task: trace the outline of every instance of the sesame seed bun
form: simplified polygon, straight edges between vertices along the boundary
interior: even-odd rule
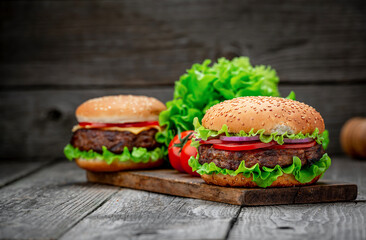
[[[156,161],[150,161],[146,163],[136,163],[132,161],[118,162],[114,162],[110,164],[108,164],[105,162],[101,160],[88,160],[82,159],[78,158],[80,159],[75,159],[76,162],[79,167],[89,171],[100,172],[111,172],[129,170],[145,169],[154,168],[162,165],[164,161],[163,159],[160,159]]]
[[[237,187],[259,187],[253,180],[252,176],[248,178],[244,177],[241,173],[235,176],[220,174],[214,174],[208,175],[204,174],[206,175],[201,175],[201,177],[206,183],[216,185],[222,186]],[[278,177],[269,187],[285,187],[302,186],[315,184],[319,179],[320,175],[316,177],[308,183],[301,183],[295,179],[294,175],[290,174],[284,174]]]
[[[75,114],[78,122],[110,123],[121,123],[134,122],[153,121],[157,121],[160,112],[166,109],[165,105],[158,100],[152,97],[141,96],[125,95],[119,95],[117,96],[108,96],[91,99],[85,102],[78,107]]]
[[[302,132],[303,134],[312,133],[317,127],[321,133],[325,130],[324,121],[319,112],[309,105],[296,101],[288,99],[276,97],[241,97],[225,101],[211,107],[206,113],[202,120],[202,124],[205,128],[218,131],[225,123],[228,127],[228,132],[237,133],[242,130],[248,132],[252,129],[256,130],[265,129],[264,134],[270,134],[274,132],[283,133],[296,134]]]

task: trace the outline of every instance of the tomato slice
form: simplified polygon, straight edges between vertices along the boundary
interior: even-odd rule
[[[309,148],[316,145],[316,141],[311,141],[313,142],[305,143],[297,143],[289,144],[277,145],[272,148],[274,149],[290,149],[305,148]]]
[[[210,144],[215,144],[228,143],[219,139],[209,139],[207,140],[203,140],[199,142],[201,144],[199,145]]]
[[[98,128],[113,127],[119,127],[123,128],[132,127],[141,127],[150,126],[154,125],[159,126],[159,122],[157,121],[143,121],[145,122],[141,122],[123,123],[97,123],[85,122],[81,122],[78,124],[82,127]]]
[[[232,151],[241,151],[257,149],[264,148],[268,148],[278,144],[274,141],[267,143],[265,143],[258,141],[255,142],[247,143],[229,143],[217,144],[213,144],[213,147],[216,149]]]

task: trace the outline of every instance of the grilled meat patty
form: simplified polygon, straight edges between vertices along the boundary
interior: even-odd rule
[[[93,151],[101,153],[102,151],[102,146],[105,146],[110,151],[117,154],[122,153],[125,146],[131,151],[133,147],[142,147],[151,150],[155,148],[160,146],[155,139],[156,129],[150,129],[142,132],[136,135],[128,131],[112,131],[96,129],[80,129],[75,131],[72,137],[71,141],[71,145],[72,145],[80,150],[85,151],[93,150]]]
[[[199,155],[199,164],[214,162],[218,167],[232,170],[236,170],[240,166],[241,161],[245,160],[245,167],[251,167],[258,163],[260,167],[264,167],[263,166],[272,168],[278,165],[285,167],[291,165],[293,162],[293,156],[299,157],[303,165],[310,165],[319,160],[323,155],[325,153],[321,145],[318,144],[312,147],[303,149],[261,149],[242,151],[229,151],[216,149],[211,145],[200,145],[198,149]]]

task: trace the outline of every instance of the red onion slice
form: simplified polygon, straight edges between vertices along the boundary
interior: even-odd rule
[[[230,136],[231,137],[225,136],[220,136],[220,140],[225,141],[232,141],[236,142],[247,141],[255,141],[259,140],[259,136],[246,137]]]
[[[297,139],[293,139],[285,138],[283,139],[284,143],[307,143],[315,140],[311,138]]]

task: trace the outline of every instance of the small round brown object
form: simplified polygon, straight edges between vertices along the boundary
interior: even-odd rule
[[[78,107],[75,114],[78,122],[109,123],[124,123],[131,122],[154,121],[158,120],[160,112],[166,109],[165,105],[157,99],[152,97],[128,95],[120,95],[116,96],[108,96],[91,99],[85,102]]]
[[[342,128],[340,136],[340,140],[343,151],[352,157],[362,159],[366,159],[366,118],[356,117],[347,121]]]
[[[354,146],[355,152],[356,152],[358,157],[361,158],[365,159],[366,157],[366,119],[363,119],[363,120],[359,125],[358,129],[355,129],[355,133],[353,137]]]
[[[110,164],[107,164],[106,162],[99,160],[91,160],[79,159],[75,159],[76,162],[79,167],[89,171],[98,172],[111,172],[129,170],[146,169],[158,167],[162,165],[164,161],[163,159],[160,159],[156,161],[150,161],[146,163],[136,163],[132,161],[118,162],[114,162]]]
[[[353,133],[353,129],[355,129],[355,127],[361,120],[361,118],[353,118],[349,120],[343,125],[343,126],[341,130],[340,137],[340,141],[343,151],[347,154],[351,156],[355,156],[355,152],[353,148],[352,139]]]
[[[205,174],[200,176],[206,183],[216,185],[228,187],[259,187],[253,180],[252,176],[248,178],[244,177],[241,173],[235,176],[220,174],[215,174],[207,175]],[[311,181],[307,183],[301,183],[295,179],[294,175],[290,174],[284,174],[278,177],[269,187],[287,187],[302,186],[315,184],[319,179],[320,175],[316,177]]]
[[[276,97],[261,97],[241,97],[230,100],[227,100],[211,107],[206,113],[202,120],[202,124],[205,128],[217,131],[221,129],[225,123],[228,127],[228,131],[232,133],[237,133],[241,131],[248,132],[252,129],[256,130],[265,129],[264,134],[270,134],[274,132],[283,133],[296,134],[302,132],[303,134],[312,133],[317,127],[321,134],[325,129],[323,117],[314,108],[306,104],[296,101],[288,99]]]

